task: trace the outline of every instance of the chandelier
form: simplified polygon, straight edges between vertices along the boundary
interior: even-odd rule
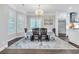
[[[44,13],[43,9],[40,8],[40,5],[37,6],[39,7],[35,10],[35,14],[38,16],[42,16]]]

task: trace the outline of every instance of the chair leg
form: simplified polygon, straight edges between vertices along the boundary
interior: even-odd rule
[[[39,41],[42,41],[42,36],[39,36]]]
[[[26,40],[27,40],[26,36],[25,39]]]
[[[34,37],[32,35],[31,40],[32,41],[34,41]]]
[[[49,37],[47,35],[46,37],[46,41],[49,41]]]
[[[29,36],[25,37],[25,40],[29,39],[28,38],[28,37]]]
[[[46,39],[46,41],[49,41],[49,39]]]

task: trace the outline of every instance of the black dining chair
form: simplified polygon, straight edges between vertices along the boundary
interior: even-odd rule
[[[41,39],[39,40],[43,40],[43,39],[47,41],[49,41],[49,36],[47,34],[47,28],[40,28],[40,33],[41,33],[40,37]]]
[[[56,29],[54,27],[52,30],[56,37]]]
[[[28,37],[26,33],[27,33],[27,28],[24,28],[25,35],[25,39],[29,38]]]
[[[38,40],[38,42],[40,37],[39,32],[39,28],[36,28],[32,29],[33,36],[32,34],[31,38],[31,41]]]

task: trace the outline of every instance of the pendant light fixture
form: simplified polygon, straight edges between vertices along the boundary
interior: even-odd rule
[[[35,10],[35,14],[38,16],[42,16],[44,13],[44,11],[41,7],[40,9],[40,5],[37,6],[39,7]]]

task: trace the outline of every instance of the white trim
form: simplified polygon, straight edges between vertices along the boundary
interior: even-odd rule
[[[1,45],[0,47],[0,51],[1,51],[8,47],[8,43],[6,41],[6,43]]]
[[[10,35],[8,35],[8,41],[12,40],[18,37],[22,37],[25,36],[24,32],[20,32],[22,33],[17,33]]]

